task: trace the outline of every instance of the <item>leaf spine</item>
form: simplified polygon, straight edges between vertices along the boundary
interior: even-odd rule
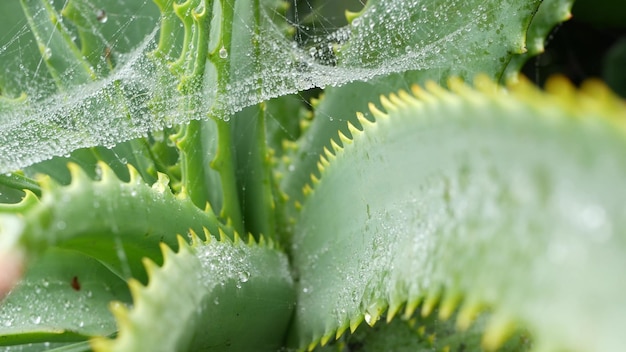
[[[370,102],[368,105],[368,108],[377,120],[379,119],[383,119],[389,116],[385,113],[378,109],[378,107],[374,104]]]
[[[514,331],[515,327],[514,321],[504,314],[496,314],[497,315],[492,316],[487,325],[482,340],[482,344],[485,349],[489,351],[494,351],[503,345],[503,344]]]
[[[394,112],[398,110],[398,106],[391,101],[386,95],[381,95],[379,98],[380,101],[383,108],[388,112]]]

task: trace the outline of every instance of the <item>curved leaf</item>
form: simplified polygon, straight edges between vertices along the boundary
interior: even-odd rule
[[[457,325],[465,328],[485,306],[494,310],[482,341],[486,348],[497,347],[517,323],[528,328],[538,349],[583,351],[620,349],[624,344],[626,282],[618,279],[626,265],[626,193],[621,185],[626,173],[626,139],[624,135],[625,105],[595,83],[579,93],[562,80],[552,81],[547,88],[554,94],[539,93],[527,82],[502,93],[485,79],[477,80],[478,92],[452,80],[454,95],[431,83],[427,91],[414,87],[415,98],[404,92],[382,99],[386,114],[371,106],[378,122],[372,124],[361,118],[365,133],[349,126],[354,139],[342,138],[344,148],[337,148],[322,161],[322,176],[303,204],[292,246],[293,262],[299,276],[298,303],[292,337],[300,347],[327,340],[364,320],[373,325],[387,308],[389,320],[406,304],[405,317],[409,317],[423,300],[422,313],[429,313],[440,298],[444,317],[449,315],[463,298]]]
[[[224,237],[221,241],[211,240],[207,244],[200,243],[196,237],[193,249],[180,237],[179,250],[176,254],[163,245],[164,265],[158,268],[152,261],[144,261],[151,280],[147,286],[142,286],[136,281],[131,281],[130,286],[135,306],[130,310],[120,304],[113,304],[112,308],[120,329],[118,337],[114,340],[96,339],[91,342],[95,351],[258,351],[274,351],[281,347],[294,304],[294,296],[286,256],[267,245],[251,242],[248,246],[236,238],[234,243]]]
[[[108,335],[116,331],[114,319],[108,309],[108,303],[114,299],[127,303],[131,302],[129,290],[124,280],[115,275],[103,265],[94,259],[72,251],[57,249],[51,249],[44,254],[40,260],[36,262],[22,281],[13,289],[0,306],[0,345],[5,346],[41,342],[65,342],[85,340],[92,336]]]
[[[132,276],[141,280],[145,277],[140,260],[144,256],[160,261],[159,243],[164,242],[172,246],[176,245],[176,234],[186,234],[189,230],[202,231],[204,227],[214,234],[218,234],[219,222],[210,209],[204,211],[196,207],[183,191],[176,196],[172,194],[163,175],[153,186],[144,183],[135,169],[129,166],[130,182],[121,182],[106,164],[100,163],[101,180],[93,181],[75,164],[69,164],[73,181],[67,186],[61,186],[48,179],[42,179],[42,196],[40,202],[33,202],[32,197],[24,200],[25,204],[16,205],[21,214],[0,214],[0,253],[22,253],[35,256],[54,246],[72,249],[88,254],[102,261],[123,278]]]

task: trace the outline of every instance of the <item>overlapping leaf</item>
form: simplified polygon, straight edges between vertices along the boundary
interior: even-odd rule
[[[365,321],[373,325],[386,310],[388,320],[403,308],[409,318],[421,301],[423,313],[428,313],[441,298],[444,318],[462,301],[458,326],[469,326],[474,316],[486,306],[494,310],[483,339],[485,347],[496,348],[517,324],[528,328],[538,349],[583,351],[619,349],[624,343],[624,281],[616,279],[626,266],[624,194],[619,186],[626,175],[623,103],[596,84],[579,93],[560,80],[553,81],[548,88],[559,93],[552,96],[537,92],[526,83],[512,88],[508,95],[484,79],[478,81],[479,93],[453,80],[453,94],[431,83],[426,91],[414,87],[415,98],[404,92],[381,100],[386,114],[373,108],[376,124],[361,118],[364,133],[350,126],[353,138],[341,137],[344,148],[336,147],[321,159],[322,176],[305,201],[297,223],[292,249],[295,267],[299,269],[298,307],[292,336],[300,347],[316,341],[324,342]]]

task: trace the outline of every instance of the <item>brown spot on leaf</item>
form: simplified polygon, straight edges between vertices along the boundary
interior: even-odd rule
[[[81,287],[77,276],[74,276],[72,279],[71,283],[71,287],[76,291],[79,291]]]

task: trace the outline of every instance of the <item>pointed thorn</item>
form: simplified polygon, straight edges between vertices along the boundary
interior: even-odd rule
[[[461,294],[457,292],[452,292],[454,293],[447,294],[442,301],[439,310],[439,318],[442,320],[446,320],[452,315],[454,311],[457,307],[461,299]]]
[[[350,122],[347,123],[348,129],[352,137],[353,140],[357,135],[361,133],[362,131],[360,130]]]
[[[136,302],[137,298],[141,296],[141,290],[143,289],[143,285],[137,280],[133,278],[129,278],[127,282],[131,295]],[[146,265],[146,262],[144,262],[144,265]],[[150,276],[150,271],[149,274]]]
[[[406,106],[405,102],[399,98],[397,94],[393,93],[390,93],[388,99],[389,97],[389,101],[396,107],[396,110],[398,107],[402,107]]]
[[[461,307],[457,316],[457,328],[462,331],[467,330],[471,325],[479,313],[482,309],[481,305],[475,302],[470,301],[466,301]]]
[[[330,163],[330,161],[334,160],[335,156],[336,155],[332,152],[325,146],[324,149],[324,154],[329,163]],[[331,138],[331,147],[333,142],[333,141]],[[333,145],[332,149],[336,150]]]
[[[418,297],[419,298],[413,299],[407,303],[403,317],[406,320],[410,319],[413,315],[418,306],[421,301],[422,300]]]
[[[501,347],[508,338],[515,331],[515,324],[507,315],[494,315],[488,323],[483,336],[482,344],[486,351],[494,351]]]
[[[334,335],[332,332],[327,332],[329,333],[324,334],[320,340],[320,344],[321,346],[325,346],[328,342]]]
[[[352,143],[352,139],[348,137],[340,130],[338,132],[339,139],[344,147],[347,143],[348,144]]]
[[[303,188],[302,191],[305,196],[309,196],[313,191],[312,187],[307,183]]]
[[[337,330],[336,334],[335,335],[335,339],[339,339],[345,332],[350,326],[349,321],[345,321]]]
[[[128,163],[126,164],[130,177],[129,184],[134,185],[143,184],[143,180],[140,174],[137,170],[132,164]]]
[[[359,325],[363,322],[364,318],[365,317],[361,314],[358,315],[354,317],[355,318],[350,319],[350,332],[353,333],[355,332]]]
[[[379,119],[383,119],[387,117],[388,117],[388,115],[377,108],[376,105],[370,102],[368,105],[368,107],[370,111],[377,120]]]
[[[393,103],[390,100],[386,95],[381,95],[380,98],[379,97],[382,107],[388,112],[395,111],[397,110],[397,106]]]
[[[426,317],[430,315],[437,304],[439,300],[440,294],[437,290],[427,296],[422,306],[422,308],[421,313],[422,317]]]
[[[205,238],[204,240],[206,244],[210,243],[212,241],[213,237],[210,232],[206,227],[203,227],[203,232],[205,236]]]

